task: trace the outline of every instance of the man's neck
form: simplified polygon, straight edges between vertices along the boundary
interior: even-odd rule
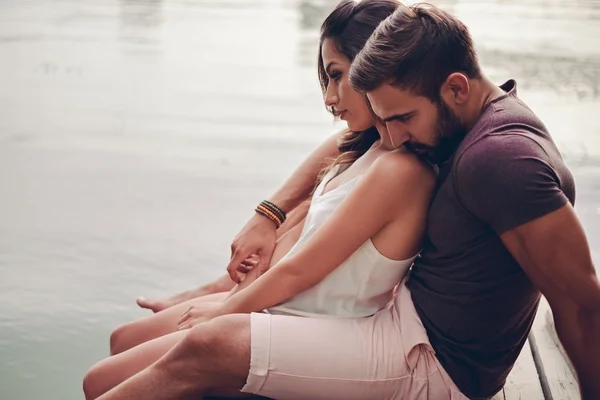
[[[481,79],[475,79],[470,81],[472,99],[463,117],[463,122],[469,131],[478,120],[483,110],[488,103],[506,94],[507,93],[497,86],[486,77],[482,77]]]

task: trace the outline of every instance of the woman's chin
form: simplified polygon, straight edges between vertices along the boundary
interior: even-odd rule
[[[370,124],[360,123],[356,121],[347,120],[347,125],[349,130],[356,132],[364,131],[368,129],[374,125]]]

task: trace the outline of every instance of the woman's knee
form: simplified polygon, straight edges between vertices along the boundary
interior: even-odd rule
[[[132,337],[136,337],[134,333],[137,327],[137,322],[133,322],[122,325],[118,327],[111,333],[110,338],[110,356],[115,355],[123,352],[133,347],[139,343],[132,343]]]

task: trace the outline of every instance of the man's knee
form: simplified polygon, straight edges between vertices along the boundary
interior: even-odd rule
[[[171,372],[179,374],[188,374],[190,378],[196,381],[201,381],[210,376],[211,387],[229,387],[233,386],[239,389],[244,384],[248,374],[250,361],[250,337],[249,316],[241,316],[237,315],[220,317],[212,321],[198,325],[192,328],[173,350],[165,357],[157,362],[157,366],[171,371],[175,367],[178,371]]]
[[[83,389],[85,396],[85,400],[91,400],[95,399],[100,396],[107,391],[105,379],[106,375],[101,363],[95,365],[89,370],[86,373],[83,380]]]
[[[195,359],[209,357],[218,353],[218,349],[223,346],[226,339],[227,332],[223,330],[220,326],[217,326],[211,321],[192,327],[177,346],[180,353],[188,355]]]

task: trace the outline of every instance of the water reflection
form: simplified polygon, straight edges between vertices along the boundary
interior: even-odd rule
[[[121,50],[124,54],[134,55],[151,55],[158,56],[161,51],[161,33],[160,28],[163,22],[163,0],[120,0],[119,5],[119,41],[122,43]]]

